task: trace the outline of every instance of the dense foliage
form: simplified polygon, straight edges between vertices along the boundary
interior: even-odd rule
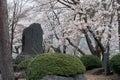
[[[101,67],[102,65],[102,63],[99,58],[93,55],[84,55],[86,56],[82,56],[81,59],[81,60],[85,66],[87,70],[88,70]]]
[[[120,54],[113,56],[110,61],[111,68],[115,73],[120,74]]]
[[[71,55],[65,54],[60,54],[52,53],[52,54],[51,53],[47,54],[41,54],[34,58],[34,59],[31,63],[30,65],[29,63],[26,73],[27,80],[39,80],[43,77],[47,75],[57,75],[68,76],[72,76],[77,74],[81,74],[85,72],[85,67],[80,60],[81,59],[79,59],[76,57]]]
[[[18,64],[18,68],[21,69],[27,69],[28,64],[33,60],[33,58],[30,58],[26,59],[20,63]]]

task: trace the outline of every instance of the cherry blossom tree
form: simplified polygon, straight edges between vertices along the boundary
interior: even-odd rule
[[[21,35],[24,28],[28,26],[29,25],[25,25],[28,24],[31,20],[31,16],[32,18],[35,14],[36,16],[34,9],[37,9],[34,7],[34,2],[31,0],[10,0],[12,1],[8,1],[8,12],[9,16],[8,14],[9,18],[8,17],[9,21],[9,27],[10,37],[11,51],[12,51],[11,53],[15,51],[16,53],[20,53],[19,48],[21,48]],[[33,5],[29,5],[32,4],[33,4]],[[12,49],[14,48],[15,50]]]
[[[87,51],[86,53],[87,48],[92,54],[97,56],[101,58],[102,57],[104,52],[105,52],[109,41],[110,50],[112,50],[117,47],[118,42],[119,41],[115,38],[119,36],[116,34],[117,30],[117,10],[118,8],[115,0],[84,0],[86,1],[80,0],[38,0],[34,0],[33,2],[34,8],[33,6],[33,10],[30,6],[31,10],[30,12],[29,9],[26,9],[27,12],[23,13],[24,14],[30,15],[31,13],[35,13],[35,14],[25,20],[29,20],[30,19],[41,24],[44,32],[44,46],[47,50],[45,51],[49,51],[52,49],[56,52],[60,52],[65,53],[70,50],[72,49],[73,52],[78,53],[77,55],[81,54],[82,55],[86,55]],[[25,22],[24,19],[23,22]],[[86,47],[83,46],[86,45]]]
[[[88,0],[84,1],[72,0],[57,0],[57,1],[73,11],[74,18],[70,25],[75,24],[77,30],[75,32],[78,30],[80,32],[85,35],[86,41],[90,50],[92,54],[97,56],[100,57],[103,55],[106,50],[107,45],[108,44],[103,42],[110,41],[111,41],[111,36],[113,36],[112,31],[114,31],[115,30],[114,25],[116,21],[116,6],[114,6],[114,1],[112,0],[111,1],[105,0],[100,1],[96,0],[91,0],[93,1]],[[78,16],[80,17],[75,17]],[[78,18],[77,20],[75,19]],[[73,23],[74,22],[76,23]]]
[[[101,58],[106,50],[108,42],[110,43],[109,45],[110,47],[114,45],[112,44],[118,44],[114,42],[118,42],[117,39],[114,38],[118,36],[117,34],[113,34],[117,31],[117,14],[116,16],[117,9],[114,0],[92,0],[93,1],[88,0],[84,1],[76,0],[57,0],[51,1],[53,0],[48,0],[47,4],[48,4],[44,11],[45,12],[44,20],[45,20],[47,28],[48,28],[49,25],[49,29],[51,27],[53,28],[48,32],[51,32],[51,34],[48,33],[48,37],[52,35],[52,36],[56,37],[58,45],[58,48],[64,44],[69,45],[73,47],[83,55],[85,55],[85,51],[81,49],[81,46],[83,45],[79,45],[80,41],[84,38],[86,40],[84,40],[87,44],[89,49],[92,54],[97,56]],[[77,41],[78,45],[74,43]],[[48,17],[48,19],[46,18],[45,17]],[[50,23],[50,24],[47,23],[51,22]],[[45,35],[47,36],[46,33]],[[52,26],[51,24],[52,22]],[[64,37],[63,35],[64,33]]]

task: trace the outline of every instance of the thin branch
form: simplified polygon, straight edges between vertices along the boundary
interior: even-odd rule
[[[66,39],[72,47],[73,47],[83,55],[85,55],[85,53],[78,47],[71,42],[69,38],[66,38]]]

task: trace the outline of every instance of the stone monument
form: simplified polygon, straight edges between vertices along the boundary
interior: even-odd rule
[[[20,62],[28,58],[33,57],[38,54],[43,53],[43,48],[42,44],[43,40],[43,31],[40,24],[38,23],[34,23],[32,24],[28,27],[24,29],[22,37],[22,53],[18,55],[14,61],[14,71],[19,71],[19,68],[17,66]]]
[[[25,55],[35,55],[43,52],[42,41],[43,43],[43,31],[40,24],[38,23],[34,23],[32,24],[28,27],[24,29],[22,37],[22,53]]]

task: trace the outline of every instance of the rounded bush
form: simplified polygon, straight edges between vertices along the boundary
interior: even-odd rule
[[[33,60],[33,58],[29,58],[27,59],[26,59],[18,64],[18,68],[21,69],[27,69],[28,64]]]
[[[110,61],[110,64],[111,68],[115,73],[120,74],[120,54],[113,56]]]
[[[39,80],[43,78],[44,76],[49,75],[55,75],[68,76],[72,76],[77,74],[81,74],[85,72],[85,67],[80,60],[81,59],[79,59],[76,57],[71,55],[65,54],[49,53],[47,54],[41,54],[34,58],[34,59],[28,66],[26,73],[27,80]]]
[[[102,66],[102,64],[101,60],[97,57],[93,55],[86,55],[81,57],[81,61],[82,61],[86,68],[86,70],[90,70],[96,68],[98,68]]]

